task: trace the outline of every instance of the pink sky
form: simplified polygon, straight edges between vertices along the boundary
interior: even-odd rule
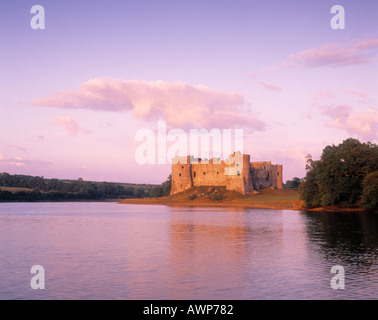
[[[326,144],[338,144],[350,137],[377,143],[378,135],[378,64],[377,5],[372,1],[363,6],[344,0],[347,17],[345,30],[332,30],[329,25],[332,2],[307,4],[294,0],[291,9],[284,5],[285,1],[274,1],[268,5],[255,1],[241,1],[237,4],[225,1],[212,5],[194,1],[173,4],[165,0],[159,4],[116,1],[111,8],[103,1],[94,3],[83,1],[80,7],[72,1],[61,3],[41,1],[46,11],[46,30],[33,30],[29,27],[31,2],[6,4],[8,15],[1,23],[2,49],[0,53],[1,82],[0,115],[0,172],[61,178],[144,183],[159,183],[165,180],[170,171],[170,165],[138,165],[134,154],[141,142],[135,140],[136,133],[143,128],[156,132],[159,119],[167,122],[168,129],[181,129],[189,134],[190,129],[244,129],[244,153],[250,154],[252,161],[267,160],[284,165],[284,180],[305,176],[305,156],[309,153],[318,158]]]

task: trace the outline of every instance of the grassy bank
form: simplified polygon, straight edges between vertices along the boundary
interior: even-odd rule
[[[299,195],[297,191],[293,190],[280,190],[266,189],[254,194],[248,195],[243,195],[235,191],[231,191],[227,190],[223,187],[194,187],[189,190],[165,197],[137,199],[127,199],[120,202],[122,204],[139,204],[183,206],[201,206],[205,207],[212,206],[228,206],[258,208],[277,209],[300,210],[302,207],[303,201],[299,199]]]

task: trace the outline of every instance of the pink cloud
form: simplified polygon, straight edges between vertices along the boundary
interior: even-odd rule
[[[186,128],[199,126],[205,128],[243,126],[256,130],[262,130],[266,127],[263,122],[251,116],[244,108],[246,104],[244,96],[234,93],[219,91],[200,85],[195,86],[179,82],[169,82],[127,81],[110,78],[96,78],[81,84],[78,91],[64,91],[55,93],[52,97],[40,99],[33,101],[33,105],[71,109],[85,109],[97,111],[131,112],[134,117],[147,121],[161,119],[167,121],[167,125]],[[71,133],[75,133],[75,125],[72,123]]]
[[[303,117],[309,119],[311,119],[313,115],[314,114],[312,114],[314,110],[317,110],[317,105],[320,103],[324,103],[325,100],[335,99],[335,95],[329,91],[327,90],[323,90],[314,93],[311,98],[311,103],[308,110],[302,114]]]
[[[370,63],[374,62],[373,54],[376,54],[376,50],[378,47],[378,39],[371,39],[367,40],[362,40],[349,44],[339,44],[337,43],[327,44],[320,48],[313,48],[305,50],[295,54],[290,55],[288,59],[284,61],[283,66],[296,67],[300,66],[309,67],[313,67],[330,66],[337,67],[357,64]]]
[[[72,136],[77,136],[79,132],[85,133],[89,133],[89,131],[83,128],[81,128],[77,120],[76,119],[72,119],[69,117],[58,117],[52,121],[52,123],[57,125],[61,126],[66,129],[67,133]]]
[[[274,84],[267,83],[261,82],[260,83],[261,85],[266,88],[274,91],[282,91],[282,86]]]
[[[352,107],[348,105],[340,105],[336,106],[324,106],[320,107],[322,113],[332,119],[345,119],[349,116],[352,109]]]
[[[346,92],[350,94],[355,95],[361,97],[367,97],[367,94],[363,92],[352,90],[347,90]]]
[[[0,163],[5,166],[18,167],[36,167],[34,166],[43,167],[47,167],[54,166],[52,162],[48,160],[41,160],[25,159],[17,156],[15,157],[8,157],[2,154],[0,154]]]
[[[362,50],[366,49],[377,48],[378,46],[378,39],[369,39],[367,40],[362,40],[355,43],[354,44],[353,46],[358,50]]]
[[[319,91],[315,93],[314,93],[312,97],[313,102],[314,101],[323,100],[331,98],[335,98],[334,94],[328,91]]]
[[[372,108],[366,109],[359,113],[352,113],[352,107],[348,105],[339,105],[337,106],[324,106],[320,107],[321,112],[325,115],[330,118],[326,125],[332,127],[344,130],[352,135],[356,135],[362,138],[370,140],[376,139],[378,136],[378,114],[377,110]]]

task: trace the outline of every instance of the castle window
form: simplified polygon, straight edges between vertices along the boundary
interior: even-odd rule
[[[206,173],[207,172],[203,172],[204,176]]]
[[[277,172],[277,176],[279,176],[279,172]]]
[[[239,176],[240,175],[240,171],[237,171],[237,175]]]
[[[236,163],[236,167],[240,166],[238,165],[240,164]]]
[[[181,176],[181,173],[179,173],[179,176]]]
[[[216,173],[219,174],[219,172]]]
[[[185,166],[182,166],[182,170],[184,167]]]
[[[196,172],[194,170],[194,179],[196,176]]]

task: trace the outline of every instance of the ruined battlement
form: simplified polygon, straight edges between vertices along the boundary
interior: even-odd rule
[[[250,162],[250,155],[242,154],[239,152],[235,152],[226,159],[222,160],[218,158],[206,159],[194,158],[193,156],[179,157],[175,157],[172,161],[172,178],[171,195],[189,189],[194,186],[225,186],[229,190],[234,190],[244,194],[249,194],[256,190],[271,187],[282,189],[282,165],[272,165],[271,162]]]

